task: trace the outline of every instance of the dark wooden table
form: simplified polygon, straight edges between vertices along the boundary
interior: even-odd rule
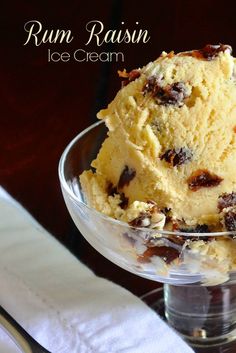
[[[137,277],[119,268],[104,258],[88,245],[73,224],[62,199],[57,173],[58,160],[63,150],[68,143],[78,132],[95,121],[95,113],[110,101],[120,86],[116,71],[125,68],[129,70],[143,65],[158,56],[162,50],[172,50],[178,51],[201,47],[207,43],[227,43],[236,48],[234,0],[220,5],[216,2],[199,0],[195,3],[185,0],[163,2],[151,1],[141,6],[135,1],[77,1],[66,2],[55,1],[31,3],[27,1],[14,1],[4,5],[2,10],[3,18],[1,22],[3,37],[1,43],[1,66],[0,145],[0,184],[27,208],[37,220],[97,274],[110,279],[139,295],[156,288],[159,284]],[[85,29],[86,23],[91,20],[101,20],[106,28],[120,28],[122,20],[127,28],[134,29],[138,20],[140,28],[147,29],[151,38],[147,44],[105,44],[98,48],[93,42],[84,48],[88,35]],[[125,62],[64,62],[52,63],[47,61],[48,48],[54,51],[73,51],[80,47],[90,51],[124,51]],[[43,44],[37,47],[31,43],[25,46],[26,34],[23,28],[24,23],[33,19],[40,21],[45,29],[60,28],[72,30],[75,39],[69,44]]]

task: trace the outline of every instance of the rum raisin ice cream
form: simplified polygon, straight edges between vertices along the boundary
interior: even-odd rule
[[[177,54],[163,52],[159,58],[140,69],[133,70],[128,73],[124,70],[119,72],[122,82],[122,87],[108,107],[98,112],[98,118],[104,120],[109,132],[96,158],[92,163],[92,169],[82,173],[80,180],[88,204],[106,215],[128,223],[132,226],[178,231],[206,233],[217,231],[236,231],[236,92],[235,59],[231,54],[231,46],[221,45],[206,45],[203,49],[184,52]],[[209,251],[221,262],[223,238],[217,251],[218,244],[216,239],[209,242],[205,239],[187,244],[193,251],[202,253]],[[227,270],[234,266],[235,257],[228,259],[229,264]]]

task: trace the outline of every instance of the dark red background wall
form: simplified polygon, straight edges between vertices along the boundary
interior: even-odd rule
[[[79,0],[66,2],[54,1],[41,2],[19,1],[14,0],[1,9],[1,58],[0,75],[1,79],[0,90],[0,184],[4,187],[32,213],[39,222],[68,247],[83,261],[99,274],[117,281],[136,293],[140,294],[157,285],[146,280],[139,279],[113,265],[101,256],[86,243],[75,228],[66,209],[61,195],[57,173],[58,160],[67,143],[80,131],[95,120],[95,112],[106,105],[120,86],[116,71],[125,67],[129,70],[143,65],[158,56],[162,50],[173,50],[178,51],[199,48],[208,43],[227,43],[236,48],[236,27],[234,1],[221,2],[202,0],[196,2],[184,0],[174,1],[148,1],[144,2],[130,1],[83,1]],[[47,49],[58,51],[72,51],[83,46],[89,37],[84,25],[91,20],[101,20],[107,29],[121,28],[121,21],[131,30],[135,28],[135,21],[139,22],[141,28],[148,30],[151,38],[147,44],[136,44],[104,45],[98,49],[94,43],[85,48],[90,51],[124,51],[125,62],[114,63],[88,62],[47,63]],[[34,19],[40,21],[45,29],[59,28],[72,30],[75,39],[69,44],[46,44],[36,47],[32,43],[23,47],[27,35],[23,28],[26,22]]]

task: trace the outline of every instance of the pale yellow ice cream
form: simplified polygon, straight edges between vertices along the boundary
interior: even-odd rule
[[[134,70],[128,74],[124,71],[120,73],[126,83],[106,109],[102,110],[98,113],[98,118],[104,120],[109,131],[97,157],[92,164],[97,172],[85,171],[80,178],[88,203],[99,211],[117,219],[129,222],[148,212],[149,226],[162,224],[168,210],[168,220],[172,220],[171,224],[166,221],[166,227],[194,227],[205,224],[212,230],[220,230],[224,225],[224,216],[219,203],[219,197],[231,197],[230,208],[236,204],[233,193],[236,189],[236,94],[235,61],[228,46],[219,46],[207,46],[201,50],[181,53],[176,55],[163,53],[159,58],[141,69]],[[161,223],[153,222],[150,215],[155,207],[155,216],[159,212]],[[157,207],[149,201],[154,201]]]

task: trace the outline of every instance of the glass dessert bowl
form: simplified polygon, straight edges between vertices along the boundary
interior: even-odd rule
[[[164,293],[165,315],[168,323],[193,345],[206,347],[225,343],[234,340],[236,336],[236,276],[232,270],[232,259],[235,247],[234,238],[235,232],[202,233],[203,229],[196,233],[151,229],[145,226],[145,220],[141,227],[134,226],[109,217],[97,211],[86,204],[79,180],[79,175],[85,170],[90,168],[91,162],[96,156],[107,133],[107,129],[103,122],[97,122],[82,132],[72,140],[63,153],[59,165],[59,176],[64,199],[71,216],[79,230],[90,244],[105,257],[124,269],[145,278],[164,283]]]

